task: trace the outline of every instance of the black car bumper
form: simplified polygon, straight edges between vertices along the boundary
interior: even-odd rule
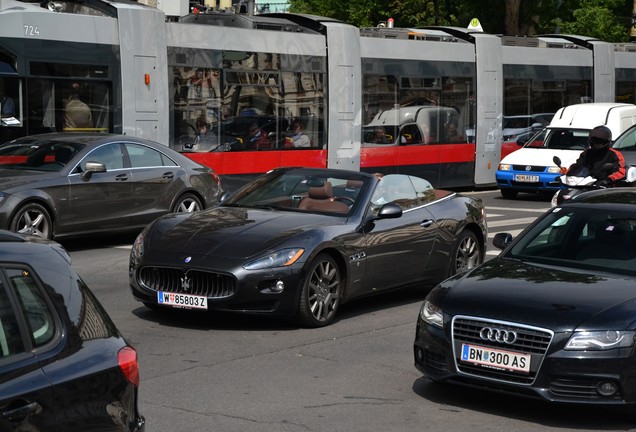
[[[636,403],[636,358],[633,348],[603,351],[567,351],[553,347],[566,343],[567,336],[560,339],[555,337],[554,343],[543,358],[534,378],[525,383],[523,376],[517,381],[514,374],[509,374],[510,379],[503,379],[490,373],[487,368],[473,367],[467,372],[453,353],[450,331],[426,325],[419,321],[414,346],[414,355],[415,367],[427,377],[433,380],[472,386],[522,396],[536,397],[553,402],[585,404],[619,405]]]
[[[147,305],[170,308],[180,307],[161,304],[158,299],[158,292],[203,296],[207,298],[206,310],[240,312],[254,314],[266,314],[284,316],[293,316],[297,311],[302,279],[302,266],[298,265],[283,268],[248,271],[239,266],[221,266],[214,268],[196,268],[168,266],[161,264],[151,265],[145,263],[130,268],[130,286],[135,299]]]

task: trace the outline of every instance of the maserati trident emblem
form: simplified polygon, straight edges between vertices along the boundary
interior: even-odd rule
[[[184,276],[180,278],[181,283],[181,287],[184,292],[186,292],[190,290],[191,286],[191,280],[187,274],[184,274]]]

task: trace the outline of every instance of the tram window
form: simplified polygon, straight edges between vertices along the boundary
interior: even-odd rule
[[[322,114],[324,110],[324,73],[309,71],[326,69],[319,59],[305,62],[295,62],[283,61],[278,54],[256,52],[236,59],[236,53],[229,53],[222,69],[196,66],[175,66],[171,68],[173,88],[174,120],[171,126],[171,147],[176,149],[193,148],[198,139],[197,124],[204,120],[208,134],[213,135],[215,144],[210,151],[232,151],[272,149],[284,149],[289,134],[288,127],[294,118],[301,118],[313,148],[322,148],[324,144],[324,122]],[[254,146],[249,128],[255,124],[260,130],[260,134],[266,135],[267,145]],[[284,66],[295,70],[282,70]]]
[[[21,126],[20,103],[20,91],[18,79],[8,78],[0,78],[0,111],[2,122],[2,126]]]

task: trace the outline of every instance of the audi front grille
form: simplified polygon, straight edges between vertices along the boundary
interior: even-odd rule
[[[204,296],[213,299],[227,298],[235,294],[237,287],[236,279],[232,276],[218,273],[199,270],[162,267],[150,267],[146,266],[141,268],[139,272],[138,281],[141,286],[154,291],[160,291],[174,293],[190,294]]]
[[[465,316],[458,316],[453,319],[452,326],[452,335],[455,364],[458,372],[468,375],[475,376],[492,380],[523,385],[529,385],[534,382],[553,337],[553,332],[549,330],[520,324]],[[475,345],[480,347],[530,355],[530,372],[525,372],[485,366],[460,360],[463,344]]]

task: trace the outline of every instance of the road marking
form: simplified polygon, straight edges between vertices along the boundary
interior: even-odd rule
[[[536,220],[536,217],[529,217],[525,218],[519,218],[502,220],[492,221],[487,221],[487,225],[489,229],[491,228],[504,226],[508,226],[522,224],[526,225]]]
[[[508,211],[512,210],[524,212],[541,213],[545,213],[550,208],[538,209],[521,208],[503,207],[486,207],[486,211],[493,210]]]

